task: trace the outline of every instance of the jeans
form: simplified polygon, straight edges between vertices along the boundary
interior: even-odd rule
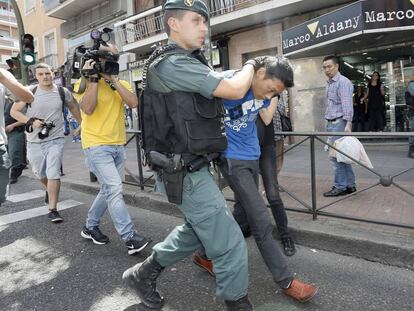
[[[271,211],[275,220],[279,234],[281,238],[290,237],[290,234],[288,228],[288,221],[287,216],[282,199],[281,199],[279,191],[278,184],[276,168],[276,153],[274,145],[269,145],[261,147],[261,155],[259,161],[260,173],[262,177],[263,183],[265,190],[267,199],[269,203]]]
[[[124,172],[124,165],[126,158],[124,146],[112,145],[103,145],[84,149],[87,165],[90,171],[94,173],[100,183],[100,190],[88,212],[86,224],[87,229],[91,229],[99,226],[101,218],[107,209],[118,233],[121,237],[123,241],[127,241],[134,233],[133,224],[123,198],[122,187],[122,176]]]
[[[13,130],[7,134],[8,139],[8,143],[7,147],[9,156],[11,161],[11,177],[19,177],[26,164],[26,144],[25,135],[24,131]]]
[[[414,116],[410,117],[409,121],[410,123],[410,131],[413,132],[414,132]],[[414,146],[414,136],[410,136],[409,139],[409,144],[410,146]]]
[[[234,208],[233,216],[242,230],[250,229],[256,241],[256,243],[264,261],[271,273],[275,282],[282,288],[286,288],[294,276],[289,271],[286,258],[284,257],[278,244],[272,236],[273,226],[269,216],[268,208],[258,190],[258,180],[259,164],[257,160],[238,160],[228,159],[220,165],[221,172],[235,194],[236,202]]]
[[[164,267],[170,266],[192,254],[197,249],[204,248],[207,257],[213,261],[213,267],[216,278],[216,295],[225,300],[237,300],[246,295],[248,286],[248,266],[247,247],[240,229],[226,204],[225,198],[217,186],[206,165],[198,171],[186,174],[183,183],[183,201],[177,207],[185,217],[186,223],[177,227],[166,237],[164,241],[156,244],[153,248],[157,262]],[[163,182],[157,181],[157,187],[161,192],[165,192]]]
[[[6,146],[7,145],[1,144],[0,145],[0,206],[6,199],[8,194],[9,184],[9,176],[10,162],[7,151]]]
[[[355,176],[352,169],[352,165],[341,162],[337,162],[336,158],[330,158],[331,163],[334,170],[334,187],[340,190],[346,190],[347,187],[355,187]],[[345,128],[347,121],[341,118],[334,121],[328,121],[326,126],[327,132],[343,132]],[[339,139],[339,136],[333,136],[329,138],[330,143],[333,144],[335,140]]]

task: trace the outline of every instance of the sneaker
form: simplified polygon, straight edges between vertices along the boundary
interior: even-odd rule
[[[46,190],[44,202],[47,204],[49,204],[49,198],[48,193]]]
[[[92,229],[88,229],[87,230],[86,225],[81,232],[81,235],[83,238],[92,240],[94,244],[101,245],[105,244],[109,242],[109,238],[100,231],[99,227],[95,227]]]
[[[126,245],[128,249],[128,254],[131,255],[132,255],[141,251],[148,245],[152,242],[152,240],[139,235],[139,234],[135,232],[132,236],[131,238],[126,241]]]
[[[62,222],[63,220],[63,219],[59,214],[57,211],[58,210],[50,210],[50,212],[48,214],[48,218],[51,222],[58,223]]]
[[[289,287],[287,289],[283,289],[284,294],[285,294],[299,301],[300,302],[304,302],[308,301],[313,298],[316,294],[318,290],[316,286],[309,284],[303,282],[295,278],[294,278],[291,283]]]
[[[200,267],[209,273],[210,275],[215,276],[214,272],[213,271],[213,266],[212,261],[202,256],[197,252],[196,251],[193,255],[193,262]]]
[[[281,239],[282,244],[284,253],[287,256],[293,256],[296,252],[295,244],[294,243],[292,238],[290,237],[285,237]]]

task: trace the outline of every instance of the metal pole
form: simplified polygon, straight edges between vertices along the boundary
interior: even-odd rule
[[[313,220],[317,220],[317,212],[316,191],[316,184],[315,163],[315,137],[311,135],[310,139],[310,143],[311,169],[311,184],[312,200],[312,204]]]
[[[25,34],[23,21],[20,12],[17,2],[14,0],[9,0],[11,4],[13,7],[18,27],[19,35],[20,56],[20,65],[22,78],[21,79],[21,84],[26,85],[28,81],[27,72],[27,67],[23,62],[23,48],[22,39],[24,34]]]
[[[143,173],[142,163],[141,144],[140,142],[141,140],[140,136],[141,134],[137,132],[135,132],[135,136],[137,152],[138,167],[139,177],[139,182],[141,190],[144,190],[144,186]]]
[[[209,64],[211,65],[212,57],[212,53],[211,34],[210,22],[211,18],[211,13],[208,22],[208,35],[206,39],[205,46],[205,56],[207,59]],[[210,13],[210,1],[208,0],[204,0],[204,1]]]

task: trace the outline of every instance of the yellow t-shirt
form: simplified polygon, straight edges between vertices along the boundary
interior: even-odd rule
[[[98,83],[98,91],[97,104],[92,114],[88,115],[81,110],[82,121],[81,132],[82,148],[84,149],[95,146],[106,145],[123,145],[126,143],[125,122],[124,107],[122,99],[120,95],[117,91],[112,90],[110,86],[101,78]],[[78,94],[80,79],[75,83],[74,90],[74,96],[78,102],[81,100],[85,93]],[[126,81],[120,79],[120,83],[129,90],[132,91],[130,84]]]

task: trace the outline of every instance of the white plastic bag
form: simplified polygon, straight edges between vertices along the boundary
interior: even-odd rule
[[[374,168],[372,164],[366,153],[364,148],[360,141],[355,137],[349,136],[345,136],[335,141],[335,147],[346,154],[370,168]],[[346,156],[336,151],[336,156],[337,162],[342,162],[348,164],[356,164],[355,162]]]

